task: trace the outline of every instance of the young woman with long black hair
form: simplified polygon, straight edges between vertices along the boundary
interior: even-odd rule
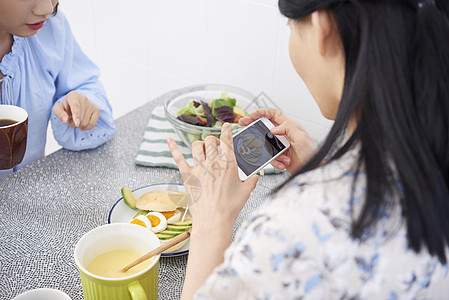
[[[265,115],[277,125],[271,133],[285,135],[293,144],[288,153],[272,163],[276,168],[288,170],[292,175],[240,230],[233,244],[229,246],[234,221],[257,182],[257,175],[242,183],[238,179],[230,127],[223,126],[221,139],[210,138],[192,145],[192,152],[197,164],[193,167],[188,166],[174,142],[169,140],[169,146],[182,174],[186,188],[190,188],[191,178],[198,178],[203,186],[201,198],[190,206],[194,222],[187,270],[182,299],[223,299],[427,299],[435,296],[435,291],[447,296],[449,292],[448,258],[449,226],[449,61],[449,3],[445,0],[279,0],[280,11],[289,19],[291,31],[289,47],[291,60],[296,70],[306,84],[325,117],[336,120],[322,146],[318,150],[302,127],[279,112],[261,109],[239,123],[243,126]],[[204,171],[204,164],[217,171],[214,178]],[[221,147],[221,158],[217,154],[217,144]],[[214,224],[214,234],[210,233],[210,224]]]

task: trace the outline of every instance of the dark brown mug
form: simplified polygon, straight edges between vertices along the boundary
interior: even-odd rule
[[[0,105],[0,170],[10,169],[21,163],[26,150],[27,140],[27,133],[28,113],[24,109],[17,106],[7,105]]]

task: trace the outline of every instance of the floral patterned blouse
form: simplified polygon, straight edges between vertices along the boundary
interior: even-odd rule
[[[448,266],[440,263],[437,258],[430,256],[425,249],[418,254],[407,247],[406,229],[399,206],[389,212],[385,213],[375,229],[367,233],[369,237],[363,244],[350,238],[351,211],[350,204],[352,196],[355,212],[364,198],[366,187],[366,175],[360,170],[353,196],[351,190],[355,174],[352,170],[357,158],[357,150],[352,150],[345,154],[342,158],[323,167],[298,177],[290,184],[265,203],[240,229],[233,244],[226,250],[224,263],[216,268],[196,294],[194,299],[413,299],[449,299],[449,283]]]

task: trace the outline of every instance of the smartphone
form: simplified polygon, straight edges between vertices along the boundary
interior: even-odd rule
[[[237,161],[239,176],[242,181],[244,181],[251,176],[259,171],[289,148],[290,144],[286,138],[282,136],[273,135],[270,131],[275,126],[266,118],[260,118],[237,133],[233,136],[233,140],[235,156]]]

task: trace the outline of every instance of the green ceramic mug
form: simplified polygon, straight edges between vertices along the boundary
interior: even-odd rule
[[[158,268],[160,255],[156,256],[148,267],[137,273],[129,276],[118,278],[113,278],[105,277],[94,274],[85,268],[97,257],[107,252],[117,250],[131,250],[139,253],[144,254],[159,246],[160,242],[156,235],[148,229],[137,225],[124,223],[115,223],[101,226],[94,229],[85,234],[76,245],[74,253],[75,262],[79,270],[83,289],[84,299],[107,300],[124,300],[129,299],[135,300],[158,299]],[[126,262],[123,267],[127,265]]]

